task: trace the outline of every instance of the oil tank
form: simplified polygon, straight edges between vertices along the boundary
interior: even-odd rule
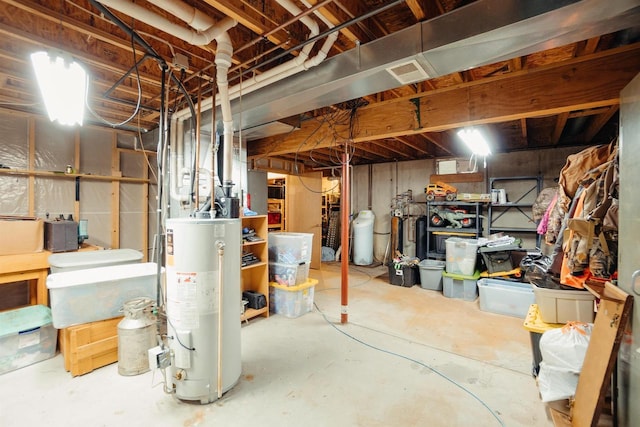
[[[373,263],[373,229],[375,216],[372,210],[362,210],[352,223],[354,240],[353,255],[353,262],[357,265],[369,265]]]
[[[166,245],[166,261],[167,331],[169,345],[173,354],[170,369],[170,377],[178,399],[208,403],[215,401],[238,382],[241,372],[240,335],[240,313],[239,304],[241,300],[240,281],[241,219],[215,218],[211,219],[176,218],[167,220]]]

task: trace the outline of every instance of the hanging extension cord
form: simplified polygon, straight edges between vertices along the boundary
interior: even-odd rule
[[[469,395],[477,401],[490,412],[490,413],[497,421],[501,427],[505,427],[505,425],[501,418],[479,397],[471,391],[436,369],[431,366],[410,357],[374,346],[352,335],[337,327],[334,323],[330,321],[314,301],[314,305],[316,309],[328,324],[340,333],[353,340],[365,346],[377,351],[412,362],[430,370],[442,378],[460,389]]]

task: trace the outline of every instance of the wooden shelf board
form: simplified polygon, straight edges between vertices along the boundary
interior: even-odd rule
[[[262,261],[257,263],[245,266],[240,269],[245,270],[246,270],[254,268],[261,266],[266,266],[267,264],[266,262]]]
[[[476,182],[480,182],[484,181],[484,175],[481,171],[476,173],[469,173],[447,174],[441,174],[443,175],[434,174],[430,176],[430,182],[435,182],[439,181],[447,183],[453,183]]]
[[[0,174],[7,175],[16,175],[31,176],[47,178],[74,178],[78,177],[84,179],[110,181],[134,182],[143,183],[149,183],[150,179],[128,177],[96,175],[86,174],[68,174],[63,172],[43,171],[16,169],[0,169]]]
[[[241,321],[249,320],[250,319],[264,314],[266,318],[267,316],[268,318],[268,313],[269,307],[267,306],[261,309],[257,309],[249,308],[246,309],[244,314],[242,315],[241,316]]]

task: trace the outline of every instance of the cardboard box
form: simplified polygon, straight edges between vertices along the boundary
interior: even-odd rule
[[[43,251],[44,233],[44,223],[42,219],[31,217],[9,216],[0,216],[0,236],[3,236],[0,240],[0,255],[8,255],[37,252]]]

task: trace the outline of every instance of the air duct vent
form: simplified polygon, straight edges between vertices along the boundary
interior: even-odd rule
[[[429,76],[426,71],[422,68],[416,60],[410,60],[412,61],[405,62],[386,69],[387,71],[403,85],[425,80],[429,78]]]

